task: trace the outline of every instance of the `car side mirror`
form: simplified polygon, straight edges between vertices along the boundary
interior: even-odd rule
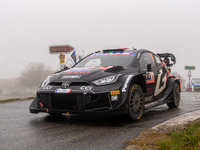
[[[150,72],[151,72],[152,68],[151,69],[151,64],[147,64],[147,71]]]

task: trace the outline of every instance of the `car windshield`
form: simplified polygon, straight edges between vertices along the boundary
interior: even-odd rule
[[[137,53],[123,53],[119,52],[121,53],[103,53],[93,54],[87,57],[80,62],[76,65],[73,67],[76,68],[87,67],[104,66],[122,66],[126,67],[127,66],[131,63],[133,59],[136,54]]]

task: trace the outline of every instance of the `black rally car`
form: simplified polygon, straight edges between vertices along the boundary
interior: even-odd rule
[[[132,50],[125,48],[121,49],[109,49],[90,54],[83,59],[71,68],[67,68],[47,77],[45,81],[41,85],[37,93],[37,95],[29,107],[31,113],[45,112],[49,114],[60,114],[65,113],[69,114],[76,113],[104,113],[123,114],[127,113],[134,121],[139,120],[142,114],[146,111],[162,104],[167,104],[169,108],[178,108],[180,101],[180,80],[176,78],[170,73],[170,69],[176,61],[175,56],[172,54],[167,53],[157,54],[157,55],[150,51],[142,49],[138,50]]]

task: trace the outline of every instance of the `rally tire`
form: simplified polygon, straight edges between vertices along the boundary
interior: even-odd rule
[[[139,120],[143,114],[144,108],[144,99],[143,92],[140,86],[136,84],[132,84],[134,85],[130,86],[128,99],[129,111],[129,115],[132,120],[135,121]]]
[[[172,93],[172,102],[168,103],[167,104],[169,108],[178,108],[180,103],[180,88],[178,84],[179,83],[174,83],[174,85]]]

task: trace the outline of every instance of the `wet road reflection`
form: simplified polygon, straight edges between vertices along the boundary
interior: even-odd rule
[[[32,101],[27,101],[8,103],[0,104],[0,114],[1,120],[0,141],[1,149],[67,149],[71,150],[82,149],[109,149],[114,150],[123,148],[125,146],[125,142],[130,139],[138,136],[141,131],[145,128],[149,128],[162,122],[169,119],[188,112],[199,110],[200,106],[200,93],[191,93],[183,92],[181,95],[181,101],[179,109],[168,109],[167,105],[163,105],[152,110],[144,114],[141,119],[137,122],[133,122],[129,121],[125,115],[115,116],[103,116],[81,115],[71,115],[55,116],[51,116],[47,114],[30,114],[28,108],[31,102]]]

